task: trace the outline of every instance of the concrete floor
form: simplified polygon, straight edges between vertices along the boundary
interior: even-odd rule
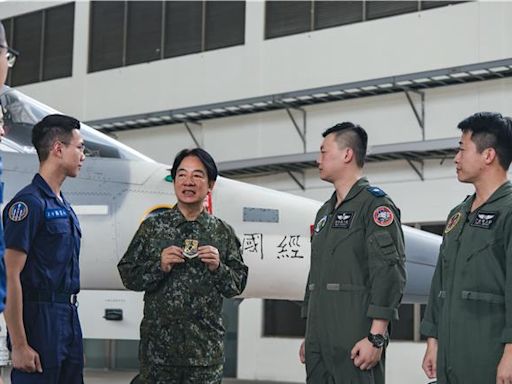
[[[113,371],[97,370],[87,369],[85,372],[85,384],[128,384],[137,372],[129,371]],[[254,381],[231,379],[223,379],[223,384],[295,384],[293,383],[287,383],[264,381]],[[9,373],[7,369],[3,374],[4,384],[10,384]]]

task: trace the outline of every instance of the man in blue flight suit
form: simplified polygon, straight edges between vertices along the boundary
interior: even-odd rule
[[[61,192],[61,187],[66,177],[76,177],[85,158],[83,140],[80,134],[80,124],[78,120],[64,115],[48,115],[33,127],[32,140],[40,161],[39,173],[35,175],[31,183],[20,191],[4,208],[3,216],[6,249],[5,260],[7,279],[7,297],[5,315],[10,343],[13,368],[10,379],[13,384],[43,383],[48,384],[83,384],[83,354],[82,335],[76,305],[76,295],[79,291],[79,256],[81,233],[77,216]]]
[[[14,66],[15,61],[18,54],[17,52],[8,47],[5,31],[3,24],[0,21],[0,92],[4,85],[7,77],[8,69]],[[5,249],[4,245],[3,230],[0,222],[0,313],[3,312],[5,297],[5,268],[3,260],[4,251]],[[5,133],[3,126],[3,112],[0,106],[0,141]],[[3,201],[3,182],[0,181],[0,205]],[[0,177],[3,169],[1,157],[0,158]],[[3,381],[0,377],[0,383]]]

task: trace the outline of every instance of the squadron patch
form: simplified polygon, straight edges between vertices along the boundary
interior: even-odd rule
[[[373,213],[373,219],[375,223],[376,224],[382,227],[384,227],[388,226],[393,223],[394,219],[394,215],[392,211],[389,207],[385,206],[381,206],[377,208],[376,208]]]
[[[315,227],[315,231],[316,233],[320,232],[325,225],[328,217],[327,215],[325,216],[323,216],[317,223]]]
[[[474,218],[470,224],[470,226],[477,227],[485,229],[490,229],[490,228],[495,221],[498,215],[497,212],[483,212],[481,211],[476,214]]]
[[[186,257],[190,259],[194,258],[198,256],[198,251],[199,241],[194,239],[185,239],[183,249],[183,255]]]
[[[461,212],[456,212],[448,221],[446,227],[444,231],[445,234],[449,233],[458,223],[462,215]]]
[[[28,207],[25,202],[19,201],[15,203],[9,208],[9,210],[8,215],[10,220],[14,222],[19,222],[25,219],[28,215],[29,211]]]
[[[350,228],[351,223],[354,215],[354,212],[348,212],[344,211],[346,212],[338,212],[336,213],[333,221],[332,228],[339,228],[346,229]]]

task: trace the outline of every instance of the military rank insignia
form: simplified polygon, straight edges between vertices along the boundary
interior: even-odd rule
[[[379,226],[384,227],[388,226],[393,223],[394,219],[394,215],[392,211],[389,207],[385,206],[380,206],[375,209],[373,213],[373,219],[375,223]]]
[[[324,216],[319,220],[315,226],[315,231],[316,233],[320,232],[325,225],[327,221],[328,215]]]
[[[199,241],[194,239],[185,239],[183,249],[183,255],[188,258],[192,259],[198,256],[198,251]]]
[[[444,231],[445,234],[449,233],[458,223],[462,215],[461,212],[458,212],[451,216],[447,223],[446,227]]]
[[[8,212],[9,219],[14,222],[19,222],[23,220],[28,216],[29,210],[27,204],[21,201],[19,201],[11,205]]]
[[[497,212],[485,212],[479,211],[475,216],[473,220],[471,221],[470,226],[477,227],[485,229],[490,229],[490,228],[495,221],[497,217]]]
[[[354,215],[354,212],[337,212],[335,215],[332,226],[332,228],[337,228],[346,229],[350,228],[351,223]]]

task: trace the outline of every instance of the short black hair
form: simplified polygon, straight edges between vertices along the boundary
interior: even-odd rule
[[[368,136],[366,132],[362,127],[351,122],[341,122],[325,130],[322,134],[324,138],[331,133],[335,133],[337,143],[340,148],[349,147],[354,151],[357,165],[361,169],[364,165],[367,149]]]
[[[32,131],[32,142],[37,152],[40,162],[44,161],[48,158],[51,148],[56,141],[61,141],[65,143],[70,141],[72,137],[74,129],[80,130],[80,122],[76,119],[69,116],[58,114],[52,114],[45,117],[35,125]]]
[[[184,149],[179,152],[175,157],[171,171],[171,175],[174,181],[179,166],[185,157],[194,156],[198,158],[204,166],[207,172],[208,182],[215,182],[217,178],[218,174],[218,170],[215,162],[211,155],[208,152],[201,148],[195,148],[191,149]]]
[[[493,148],[496,152],[499,163],[504,170],[508,170],[512,161],[512,119],[509,117],[503,117],[500,113],[492,112],[478,112],[466,118],[458,124],[458,128],[463,132],[471,132],[471,140],[474,142],[479,153],[481,153],[488,148]]]

